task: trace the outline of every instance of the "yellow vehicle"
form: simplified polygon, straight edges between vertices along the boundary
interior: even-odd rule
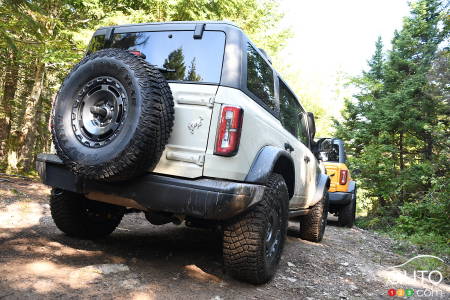
[[[352,180],[350,172],[346,164],[347,163],[343,140],[334,138],[323,138],[318,140],[319,151],[322,162],[327,174],[330,178],[329,197],[329,212],[332,213],[338,217],[338,222],[340,226],[352,227],[355,219],[356,205],[356,184],[354,180]]]

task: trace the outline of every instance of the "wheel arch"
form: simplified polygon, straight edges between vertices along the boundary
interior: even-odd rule
[[[313,205],[319,201],[320,201],[323,196],[325,191],[329,191],[328,190],[330,186],[330,177],[322,173],[318,173],[320,174],[317,174],[316,183],[316,188],[312,201],[312,205]]]
[[[290,199],[294,195],[295,185],[295,169],[293,160],[290,154],[284,150],[274,146],[264,146],[258,153],[245,179],[246,182],[262,184],[266,184],[271,173],[275,172],[283,176],[287,186]]]

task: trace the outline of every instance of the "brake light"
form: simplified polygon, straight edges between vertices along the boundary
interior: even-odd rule
[[[339,182],[341,185],[345,185],[347,183],[348,171],[349,170],[340,170],[340,180]]]
[[[144,59],[146,59],[146,55],[143,53],[139,51],[133,50],[129,51],[130,53],[135,55]]]
[[[243,109],[239,107],[233,106],[224,106],[223,105],[217,133],[216,137],[216,141],[214,154],[224,156],[232,156],[236,154],[238,150],[240,138],[241,128],[243,116]]]

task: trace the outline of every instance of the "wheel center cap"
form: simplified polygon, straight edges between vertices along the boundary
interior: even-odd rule
[[[110,122],[113,116],[114,107],[110,106],[106,104],[102,105],[90,106],[90,111],[95,119],[92,120],[96,121],[100,121],[100,124],[103,125]]]
[[[127,117],[128,99],[124,88],[120,82],[114,78],[105,76],[96,78],[85,84],[79,94],[72,108],[72,128],[78,140],[84,145],[88,147],[101,147],[109,143],[116,138],[124,123]]]

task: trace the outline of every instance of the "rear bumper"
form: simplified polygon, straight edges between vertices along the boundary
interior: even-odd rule
[[[205,219],[222,220],[230,218],[244,211],[261,200],[266,186],[260,185],[204,178],[198,179],[185,179],[149,173],[129,181],[110,183],[85,179],[75,175],[64,166],[58,156],[51,154],[39,154],[37,160],[37,169],[44,184],[57,188],[83,194],[98,192],[134,200],[148,210],[166,212]]]
[[[346,205],[351,202],[352,197],[352,193],[344,192],[329,192],[329,204],[339,206]]]

